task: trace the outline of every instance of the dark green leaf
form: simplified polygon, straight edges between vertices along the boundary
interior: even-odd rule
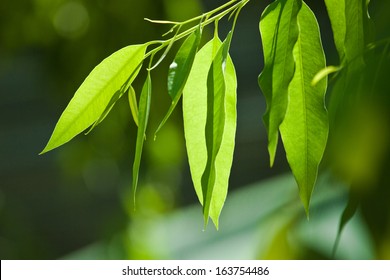
[[[49,151],[69,141],[98,120],[111,106],[107,107],[117,91],[124,92],[137,75],[143,60],[147,45],[135,45],[126,47],[116,52],[104,60],[97,66],[92,71],[79,88],[61,116],[48,143],[42,153]]]
[[[189,75],[200,43],[201,37],[201,27],[199,24],[199,28],[190,35],[184,42],[180,48],[174,60],[170,66],[168,74],[168,93],[172,99],[171,105],[167,113],[159,126],[156,131],[156,135],[168,119],[172,113],[180,99],[182,92],[187,81]]]
[[[301,6],[301,0],[277,0],[268,6],[261,17],[260,24],[260,31],[262,39],[265,66],[259,77],[259,85],[266,99],[267,107],[263,120],[268,133],[268,149],[270,157],[270,165],[273,166],[278,141],[279,127],[285,116],[288,100],[288,86],[294,74],[294,68],[293,49],[298,37],[297,15]]]
[[[136,143],[135,156],[133,166],[133,177],[132,184],[134,203],[135,208],[135,197],[138,181],[140,164],[145,136],[149,115],[151,99],[152,84],[150,74],[148,71],[148,75],[141,92],[139,104],[138,119],[139,123],[138,126]]]
[[[298,184],[300,196],[307,214],[309,213],[309,205],[311,196],[316,180],[318,171],[318,167],[321,160],[327,143],[328,129],[328,117],[324,101],[324,97],[327,86],[327,79],[323,79],[314,86],[311,83],[315,74],[325,67],[325,58],[320,37],[319,28],[315,16],[307,5],[304,2],[298,16],[299,34],[298,40],[294,48],[294,57],[296,65],[295,73],[289,87],[289,102],[285,118],[280,128],[282,138],[286,152],[288,161],[294,175]]]

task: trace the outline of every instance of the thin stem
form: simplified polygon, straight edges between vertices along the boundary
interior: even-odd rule
[[[148,21],[159,23],[157,22],[175,24],[167,34],[171,32],[176,28],[180,28],[182,26],[190,23],[197,20],[201,20],[205,19],[201,24],[201,28],[202,28],[213,22],[218,21],[230,13],[235,14],[235,18],[233,24],[234,29],[238,14],[240,11],[250,0],[241,0],[239,3],[233,4],[239,0],[231,0],[225,4],[213,10],[201,15],[185,21],[176,24],[174,22],[164,21],[156,21],[150,20]],[[149,42],[148,45],[157,44],[161,45],[157,47],[148,52],[145,56],[145,58],[149,57],[150,55],[155,54],[164,48],[169,46],[173,42],[175,42],[189,35],[197,29],[199,25],[196,25],[171,38],[166,40],[156,41]],[[216,15],[212,16],[214,14],[218,12],[221,12]]]

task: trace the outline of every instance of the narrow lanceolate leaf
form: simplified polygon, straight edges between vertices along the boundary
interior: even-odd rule
[[[264,58],[264,68],[259,77],[259,85],[266,99],[267,105],[267,109],[263,119],[268,135],[268,149],[270,157],[270,165],[273,166],[279,135],[279,127],[283,120],[287,109],[288,97],[288,86],[294,74],[294,68],[293,49],[298,37],[297,15],[301,6],[301,0],[277,0],[268,6],[262,14],[260,22],[260,31],[262,39]]]
[[[334,40],[335,45],[339,55],[340,61],[344,60],[345,55],[344,44],[345,44],[346,24],[345,4],[345,0],[325,0],[325,2],[332,28]]]
[[[135,123],[138,127],[139,122],[138,119],[138,108],[135,91],[133,87],[131,86],[129,87],[128,96],[129,104],[132,116]]]
[[[156,133],[161,129],[172,113],[180,99],[182,94],[183,89],[187,81],[189,75],[200,43],[201,37],[201,25],[199,28],[192,33],[184,42],[176,55],[174,60],[170,66],[168,74],[168,93],[172,99],[172,102],[165,117],[164,118],[156,131]]]
[[[133,45],[124,48],[116,52],[104,60],[94,68],[76,92],[74,96],[62,114],[47,145],[41,153],[44,153],[57,147],[67,142],[97,121],[104,113],[109,111],[110,107],[107,107],[115,94],[125,92],[127,88],[137,75],[143,60],[147,45]]]
[[[335,44],[341,61],[346,63],[355,70],[364,66],[363,53],[364,53],[366,34],[369,16],[368,15],[367,7],[369,1],[363,0],[325,0],[325,2],[331,23]]]
[[[298,184],[300,196],[307,214],[309,213],[309,205],[311,196],[316,180],[318,171],[318,167],[323,155],[327,141],[328,131],[328,118],[325,106],[324,97],[327,85],[327,79],[323,79],[314,86],[311,83],[315,74],[325,67],[325,59],[320,36],[318,24],[314,15],[307,5],[303,4],[298,16],[299,31],[300,31],[298,40],[294,48],[294,57],[296,65],[295,73],[289,87],[289,103],[285,118],[280,128],[282,138],[286,152],[288,161],[296,180]]]
[[[90,133],[95,127],[103,121],[112,109],[118,100],[122,97],[124,92],[123,89],[125,87],[121,86],[123,87],[115,93],[110,100],[102,114],[100,116],[93,124],[88,130],[85,134],[86,135]]]
[[[214,193],[214,187],[216,183],[216,161],[222,142],[225,126],[225,96],[226,92],[225,71],[227,58],[231,40],[232,32],[230,32],[225,40],[218,50],[213,60],[207,76],[207,114],[205,132],[207,155],[207,163],[201,179],[203,198],[203,207],[205,226],[207,226],[210,214],[210,207]]]
[[[363,55],[365,46],[364,19],[368,14],[364,10],[366,0],[345,0],[345,8],[346,26],[344,46],[346,60],[350,65],[352,61],[351,67],[355,69],[360,69],[364,66],[364,62]]]
[[[222,44],[216,36],[202,48],[197,54],[187,82],[183,92],[183,110],[185,135],[187,151],[193,183],[200,202],[204,206],[204,199],[207,195],[203,193],[202,186],[202,179],[208,160],[208,152],[206,144],[205,128],[208,116],[208,81],[209,71],[216,55],[214,47],[218,50]],[[225,80],[224,115],[223,134],[218,153],[214,161],[215,175],[215,183],[209,200],[209,215],[218,229],[218,219],[227,195],[228,187],[228,183],[233,157],[233,153],[235,141],[236,121],[236,95],[237,81],[234,66],[229,56],[226,62],[226,66],[224,76]]]
[[[133,166],[133,177],[132,184],[134,203],[135,207],[135,197],[138,181],[140,164],[145,136],[149,115],[151,99],[152,84],[150,74],[149,72],[141,92],[139,104],[138,119],[138,126],[136,143],[135,156]]]

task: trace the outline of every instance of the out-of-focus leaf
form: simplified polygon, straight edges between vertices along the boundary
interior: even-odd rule
[[[301,0],[277,0],[268,6],[262,14],[260,22],[260,31],[262,39],[265,66],[259,77],[259,85],[266,99],[267,107],[263,120],[268,133],[268,149],[270,157],[270,165],[273,165],[276,152],[279,134],[279,127],[283,120],[287,109],[288,97],[288,86],[294,74],[295,65],[294,67],[293,49],[298,37],[298,33],[297,16],[301,6]]]
[[[131,86],[129,87],[128,96],[129,104],[132,116],[135,123],[138,127],[139,122],[138,119],[138,108],[135,91],[133,87]]]
[[[176,55],[174,60],[170,66],[168,74],[168,93],[172,99],[172,102],[168,111],[164,118],[157,129],[156,134],[162,127],[168,119],[172,113],[180,99],[182,94],[183,89],[186,83],[192,67],[200,42],[202,33],[201,31],[201,27],[199,24],[199,28],[194,31],[184,42]]]
[[[298,15],[299,35],[298,40],[294,48],[294,57],[296,65],[295,73],[289,87],[289,103],[285,118],[280,128],[282,138],[286,152],[288,161],[294,175],[298,184],[300,196],[307,214],[309,214],[309,205],[311,196],[316,180],[318,171],[318,167],[323,155],[327,141],[328,131],[328,117],[324,101],[324,97],[327,86],[327,79],[323,79],[318,82],[316,86],[312,86],[311,82],[313,78],[319,71],[325,67],[325,58],[320,37],[318,24],[314,15],[307,5],[304,2]]]
[[[47,145],[41,153],[49,151],[69,141],[78,134],[83,131],[98,120],[105,112],[110,109],[109,104],[116,92],[124,92],[137,75],[143,60],[147,45],[134,45],[126,47],[116,52],[104,60],[94,68],[76,92],[74,96],[62,114]]]
[[[152,84],[151,79],[150,72],[148,72],[148,75],[141,92],[139,104],[138,119],[139,124],[138,125],[136,144],[135,155],[133,166],[133,177],[132,184],[134,203],[135,207],[135,198],[138,181],[139,174],[139,170],[141,159],[143,146],[149,115],[151,99]]]
[[[347,204],[343,212],[340,220],[337,234],[335,242],[333,247],[332,254],[333,258],[335,256],[340,240],[342,231],[346,225],[351,219],[355,214],[359,205],[360,201],[360,197],[355,193],[352,190],[349,195],[349,199]]]
[[[217,36],[213,38],[197,54],[189,77],[183,92],[183,105],[184,127],[187,151],[193,183],[199,200],[204,207],[207,193],[203,193],[202,186],[202,177],[206,169],[206,164],[209,160],[205,134],[205,129],[208,118],[208,82],[209,72],[217,54],[215,50],[219,50],[222,44]],[[214,160],[215,178],[212,193],[209,194],[209,215],[218,229],[218,218],[226,198],[228,187],[228,181],[233,158],[233,153],[235,141],[236,121],[236,91],[237,83],[234,66],[229,56],[227,56],[226,65],[224,76],[225,87],[224,108],[225,112],[223,128],[223,134],[218,153]]]

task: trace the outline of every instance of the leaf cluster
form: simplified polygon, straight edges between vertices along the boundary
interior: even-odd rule
[[[134,200],[137,187],[143,146],[146,136],[151,100],[153,94],[151,73],[167,56],[173,45],[184,39],[168,69],[167,86],[171,104],[154,135],[161,131],[182,97],[185,140],[191,174],[196,193],[203,208],[205,227],[210,217],[218,229],[218,219],[226,198],[235,142],[237,81],[234,65],[229,53],[236,22],[242,9],[250,0],[231,0],[220,7],[184,22],[176,22],[146,19],[153,23],[170,25],[170,29],[164,36],[172,35],[169,39],[153,41],[138,45],[132,45],[117,51],[96,66],[78,89],[59,119],[51,137],[42,154],[62,145],[89,128],[89,132],[104,119],[119,99],[127,93],[130,109],[135,123],[138,127],[133,168],[133,188]],[[268,147],[271,167],[274,163],[279,136],[281,137],[288,161],[297,183],[301,200],[308,216],[311,196],[316,182],[318,170],[327,145],[330,120],[325,102],[329,74],[336,73],[336,88],[352,83],[352,75],[364,67],[364,55],[367,49],[371,23],[368,16],[368,0],[325,0],[340,61],[339,66],[327,66],[316,16],[303,0],[274,0],[263,12],[260,19],[259,28],[263,46],[264,67],[258,79],[259,85],[266,99],[267,107],[263,119],[268,135]],[[142,69],[148,73],[137,103],[137,95],[131,85]],[[218,21],[227,16],[231,21],[231,30],[223,41],[219,38]],[[202,31],[208,24],[214,24],[214,37],[201,47]],[[148,68],[142,65],[149,59]],[[155,63],[154,58],[160,55]]]

